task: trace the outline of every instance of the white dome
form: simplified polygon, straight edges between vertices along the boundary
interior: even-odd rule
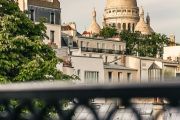
[[[125,7],[137,7],[137,1],[135,0],[107,0],[106,7],[107,8],[113,8],[116,7],[114,8]]]
[[[144,19],[144,12],[143,8],[141,8],[140,19],[135,28],[135,31],[137,31],[141,32],[141,34],[149,35],[153,33],[154,31],[150,26],[150,24],[147,24]]]
[[[146,23],[144,22],[146,21],[139,21],[136,26],[135,28],[135,32],[136,31],[142,32],[140,33],[143,34],[148,35],[153,33],[154,32],[152,28]]]
[[[87,31],[88,32],[92,34],[99,34],[101,30],[101,28],[97,22],[96,21],[96,11],[94,10],[92,14],[93,16],[93,20],[90,26]]]

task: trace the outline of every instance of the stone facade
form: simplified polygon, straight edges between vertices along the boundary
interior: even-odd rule
[[[105,78],[105,83],[110,84],[108,83],[118,84],[122,84],[135,83],[137,80],[137,71],[136,69],[128,68],[124,66],[115,64],[109,64],[111,65],[106,65],[104,66]]]
[[[30,19],[36,23],[38,23],[41,19],[45,20],[45,24],[47,28],[46,33],[48,37],[44,39],[45,44],[49,44],[51,46],[55,48],[60,48],[61,46],[61,13],[60,2],[57,0],[18,0],[18,3],[21,10],[24,11],[26,10],[30,12],[29,13],[28,15]]]

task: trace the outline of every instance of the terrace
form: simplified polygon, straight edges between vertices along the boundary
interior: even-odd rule
[[[90,52],[101,53],[114,54],[124,54],[124,51],[117,50],[107,49],[95,48],[85,47],[81,47],[81,50],[84,52]]]

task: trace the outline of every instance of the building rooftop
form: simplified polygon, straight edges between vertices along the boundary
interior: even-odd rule
[[[52,2],[49,0],[28,0],[28,4],[31,5],[39,6],[43,7],[56,9],[60,9],[60,4],[59,0],[53,0],[53,2]]]
[[[125,43],[125,42],[119,39],[118,41],[116,38],[108,38],[108,39],[100,37],[90,37],[78,36],[78,38],[82,38],[90,40],[95,40],[104,41],[117,42]]]
[[[108,65],[104,65],[104,68],[107,69],[112,69],[121,70],[125,70],[138,71],[135,69],[126,67],[121,65],[114,64],[110,64]]]

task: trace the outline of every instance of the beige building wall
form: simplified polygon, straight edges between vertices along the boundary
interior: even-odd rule
[[[141,77],[140,68],[140,63],[141,65],[140,61],[141,63],[140,59],[135,58],[137,57],[126,56],[125,59],[125,65],[126,67],[133,68],[138,70],[137,73],[137,81],[140,82],[141,82],[141,78],[140,75]]]
[[[171,66],[167,65],[166,67],[165,65],[163,70],[164,76],[164,80],[167,81],[173,81],[176,77],[176,71],[177,73],[176,68],[175,66]]]
[[[121,51],[125,50],[126,46],[126,43],[121,41],[113,40],[103,39],[99,39],[83,38],[77,38],[76,41],[77,39],[76,43],[77,41],[79,48],[80,46],[84,47],[97,48],[104,49],[119,50],[123,50]]]
[[[78,56],[72,56],[71,58],[72,66],[74,67],[75,75],[79,76],[80,80],[81,81],[77,81],[78,83],[87,84],[85,80],[85,74],[86,70],[88,72],[98,72],[98,81],[97,83],[93,81],[92,80],[92,84],[98,83],[99,84],[104,84],[104,71],[103,60],[100,58],[93,58]]]
[[[53,24],[51,24],[45,23],[46,28],[47,26],[46,34],[50,39],[50,31],[54,31],[54,41],[55,45],[53,45],[53,47],[60,48],[61,48],[61,25]],[[34,4],[35,3],[39,5],[41,5],[40,3],[44,2],[43,1],[29,0],[19,0],[17,1],[20,9],[21,10],[23,11],[28,10],[28,4],[30,3]],[[54,2],[53,4],[49,4],[51,8],[55,7],[53,8],[58,9],[56,8],[60,9],[59,6],[60,8],[60,3],[59,5],[54,3],[58,2],[56,1],[52,1]],[[45,44],[51,44],[51,40],[50,40],[47,38],[45,38],[44,41]],[[46,2],[45,6],[42,5],[42,7],[49,6],[48,5]],[[60,20],[62,19],[60,18],[59,18]],[[45,1],[47,0],[43,0]],[[51,0],[50,2],[52,2]]]
[[[105,72],[105,83],[120,84],[135,83],[137,80],[137,71],[133,70],[135,71],[131,70],[122,70],[110,69],[106,69],[104,70]],[[112,72],[112,81],[109,81],[109,78],[108,73],[111,72]],[[131,75],[131,78],[128,82],[128,77],[127,79],[128,73],[132,74]],[[121,73],[121,78],[118,78],[118,74]]]
[[[23,11],[28,10],[28,0],[17,0],[19,5],[20,10]]]
[[[51,43],[50,36],[50,31],[54,31],[54,41],[55,45],[59,48],[61,48],[61,25],[47,24],[46,22],[45,25],[47,27],[46,34],[49,38],[45,38],[44,43],[46,44],[50,44]]]
[[[165,60],[169,60],[176,61],[180,58],[180,46],[167,46],[169,47],[164,47],[163,59]]]
[[[169,79],[170,78],[172,79],[172,78],[175,78],[176,77],[176,70],[178,65],[176,62],[172,62],[172,61],[165,61],[161,59],[156,59],[156,58],[149,58],[149,57],[136,57],[136,56],[126,56],[126,61],[125,61],[125,65],[126,67],[133,68],[133,69],[137,69],[138,71],[137,71],[137,78],[139,80],[140,83],[147,83],[147,82],[161,82],[162,81],[163,83],[164,79],[166,79],[166,78]],[[151,80],[152,78],[151,79],[149,78],[150,77],[150,74],[149,73],[150,71],[149,69],[150,69],[150,68],[153,64],[155,64],[155,68],[153,68],[154,71],[156,69],[156,73],[155,73],[158,78],[154,78],[159,80],[156,80],[154,81],[154,80]],[[160,77],[161,79],[158,79]],[[159,70],[160,70],[160,71]]]

